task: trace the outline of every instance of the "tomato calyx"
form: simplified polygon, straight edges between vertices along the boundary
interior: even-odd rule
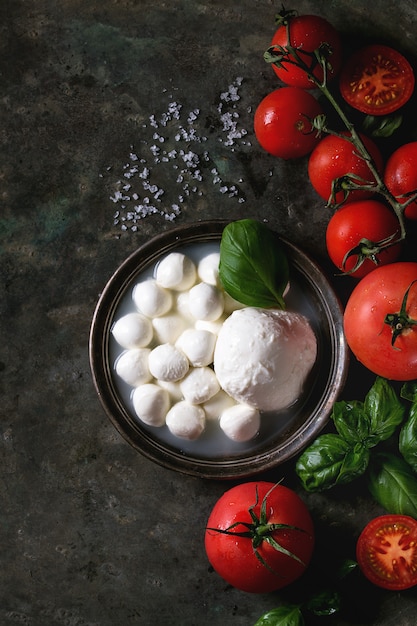
[[[417,320],[410,318],[406,311],[407,301],[411,288],[417,281],[417,279],[411,282],[404,295],[401,306],[400,311],[395,313],[389,313],[385,316],[384,323],[390,326],[392,331],[392,336],[391,345],[395,348],[395,342],[402,333],[413,326],[417,326]]]
[[[379,256],[381,252],[389,247],[398,243],[399,239],[399,234],[397,232],[378,242],[374,242],[367,238],[362,238],[357,245],[348,251],[345,255],[342,262],[343,274],[352,274],[358,270],[366,260],[370,260],[377,267],[380,263]],[[357,257],[354,266],[349,270],[344,269],[349,258],[354,256]]]
[[[275,19],[275,23],[277,27],[282,26],[287,26],[290,20],[298,16],[298,12],[295,10],[287,10],[282,4],[282,9],[276,14]]]
[[[277,551],[293,559],[304,566],[306,565],[299,557],[284,547],[275,539],[273,535],[276,531],[283,530],[293,530],[301,532],[306,532],[301,528],[287,524],[269,522],[267,512],[267,501],[268,497],[273,490],[279,483],[276,483],[266,494],[261,503],[259,517],[254,510],[258,505],[259,501],[258,496],[258,490],[256,487],[256,500],[254,504],[247,509],[253,522],[247,522],[239,521],[234,523],[225,529],[209,527],[205,529],[223,534],[250,539],[253,547],[255,556],[261,563],[265,567],[276,575],[282,576],[271,567],[259,552],[258,548],[265,542]],[[245,531],[237,531],[236,528],[241,526],[246,527]]]

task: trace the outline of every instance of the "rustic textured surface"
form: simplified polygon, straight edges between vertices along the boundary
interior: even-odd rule
[[[182,476],[149,462],[122,440],[103,413],[92,385],[88,359],[88,338],[91,319],[100,291],[119,264],[143,242],[175,225],[204,219],[253,217],[264,221],[320,260],[324,258],[324,229],[329,213],[309,188],[304,159],[295,164],[274,160],[259,149],[252,134],[252,115],[258,103],[275,83],[261,56],[274,30],[274,15],[281,5],[268,0],[173,0],[161,3],[144,0],[2,0],[0,7],[0,291],[1,331],[0,354],[0,471],[1,523],[0,624],[38,626],[103,626],[167,624],[175,626],[249,626],[281,600],[281,595],[254,597],[229,588],[209,568],[203,548],[203,529],[211,507],[227,485]],[[337,28],[361,38],[370,35],[398,45],[411,56],[416,53],[415,36],[417,9],[413,2],[323,1],[294,3],[299,12],[314,12],[327,17]],[[318,525],[320,560],[336,550],[351,554],[359,528],[380,509],[354,488],[307,498]],[[351,590],[345,611],[332,625],[371,624],[375,626],[414,626],[417,604],[416,593],[384,594],[364,588]],[[135,166],[134,155],[141,159],[150,183],[165,192],[155,203],[156,214],[133,220],[137,178],[131,180],[130,199],[120,200],[120,180]],[[152,146],[192,152],[203,162],[200,179],[192,179],[193,168],[188,164],[182,182],[176,179],[179,158],[156,164]],[[285,467],[267,477],[295,484],[292,467]],[[165,123],[167,112],[175,110],[179,116]],[[362,385],[354,383],[349,392],[362,393]]]

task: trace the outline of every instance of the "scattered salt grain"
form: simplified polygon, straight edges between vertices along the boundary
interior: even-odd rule
[[[185,112],[181,103],[173,99],[171,94],[165,111],[158,115],[152,113],[143,125],[143,135],[140,153],[134,146],[130,146],[128,161],[123,165],[121,177],[114,185],[115,189],[110,196],[111,202],[118,205],[118,210],[113,213],[113,224],[118,226],[124,231],[129,230],[136,232],[140,220],[150,215],[158,214],[168,221],[173,221],[181,212],[180,205],[193,196],[202,197],[207,190],[207,183],[214,185],[221,194],[240,203],[246,202],[240,187],[245,181],[240,177],[239,182],[228,184],[214,165],[209,149],[201,149],[209,140],[202,131],[208,117],[197,107]],[[220,96],[216,109],[218,113],[220,126],[220,135],[213,139],[233,152],[236,148],[244,149],[251,144],[246,138],[248,133],[240,124],[240,116],[237,106],[241,99],[239,90],[243,83],[243,77],[237,77]],[[171,187],[174,191],[174,196],[169,202],[164,187],[171,179]],[[106,171],[110,171],[113,166],[107,166]],[[173,178],[171,172],[177,172]],[[146,129],[150,130],[147,138]]]

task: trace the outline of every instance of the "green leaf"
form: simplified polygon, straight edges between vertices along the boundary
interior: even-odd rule
[[[417,403],[414,403],[411,407],[407,421],[403,425],[400,432],[399,441],[399,449],[406,462],[410,465],[414,472],[417,472]]]
[[[386,138],[392,136],[397,129],[401,126],[404,117],[400,114],[393,115],[384,117],[367,115],[364,119],[363,124],[363,130],[369,135],[373,137],[382,137]]]
[[[338,484],[346,484],[364,473],[368,465],[369,459],[369,450],[359,443],[354,445],[348,442],[339,435],[335,434],[324,434],[317,438],[300,456],[296,464],[296,472],[306,490],[311,492],[322,491],[330,488]]]
[[[358,401],[349,402],[341,401],[334,404],[332,412],[332,418],[339,435],[348,442],[354,444],[365,441],[369,436],[369,431],[370,421],[364,409],[363,403]]]
[[[245,219],[228,224],[223,231],[220,246],[220,256],[219,271],[220,279],[226,292],[236,300],[248,306],[285,309],[283,294],[288,283],[289,273],[288,261],[278,236],[266,226],[254,220]]]
[[[417,479],[410,467],[404,460],[389,453],[380,453],[375,456],[371,465],[368,480],[369,489],[371,494],[375,499],[388,513],[408,515],[417,519]]]
[[[405,382],[401,389],[400,393],[401,397],[412,402],[417,402],[417,381],[413,381]]]
[[[366,396],[364,403],[364,408],[370,420],[370,432],[368,442],[368,447],[372,447],[383,441],[387,440],[395,431],[398,425],[403,421],[405,410],[396,393],[386,379],[378,377],[370,390]]]
[[[304,626],[305,622],[299,606],[288,604],[271,610],[266,613],[256,622],[254,626]]]
[[[315,595],[307,602],[307,609],[315,615],[320,616],[326,616],[336,614],[340,609],[341,601],[341,597],[339,592],[335,590],[325,590]]]

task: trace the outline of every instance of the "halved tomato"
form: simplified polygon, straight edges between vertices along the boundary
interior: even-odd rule
[[[340,90],[343,97],[349,105],[362,112],[373,116],[388,115],[403,106],[411,97],[414,91],[415,79],[412,67],[406,58],[396,50],[384,45],[377,44],[361,48],[350,57],[342,69],[340,76]]]
[[[391,514],[379,516],[370,521],[361,533],[357,542],[356,555],[359,567],[365,576],[374,584],[385,589],[394,590],[403,590],[417,585],[417,522],[414,518],[404,515]]]

